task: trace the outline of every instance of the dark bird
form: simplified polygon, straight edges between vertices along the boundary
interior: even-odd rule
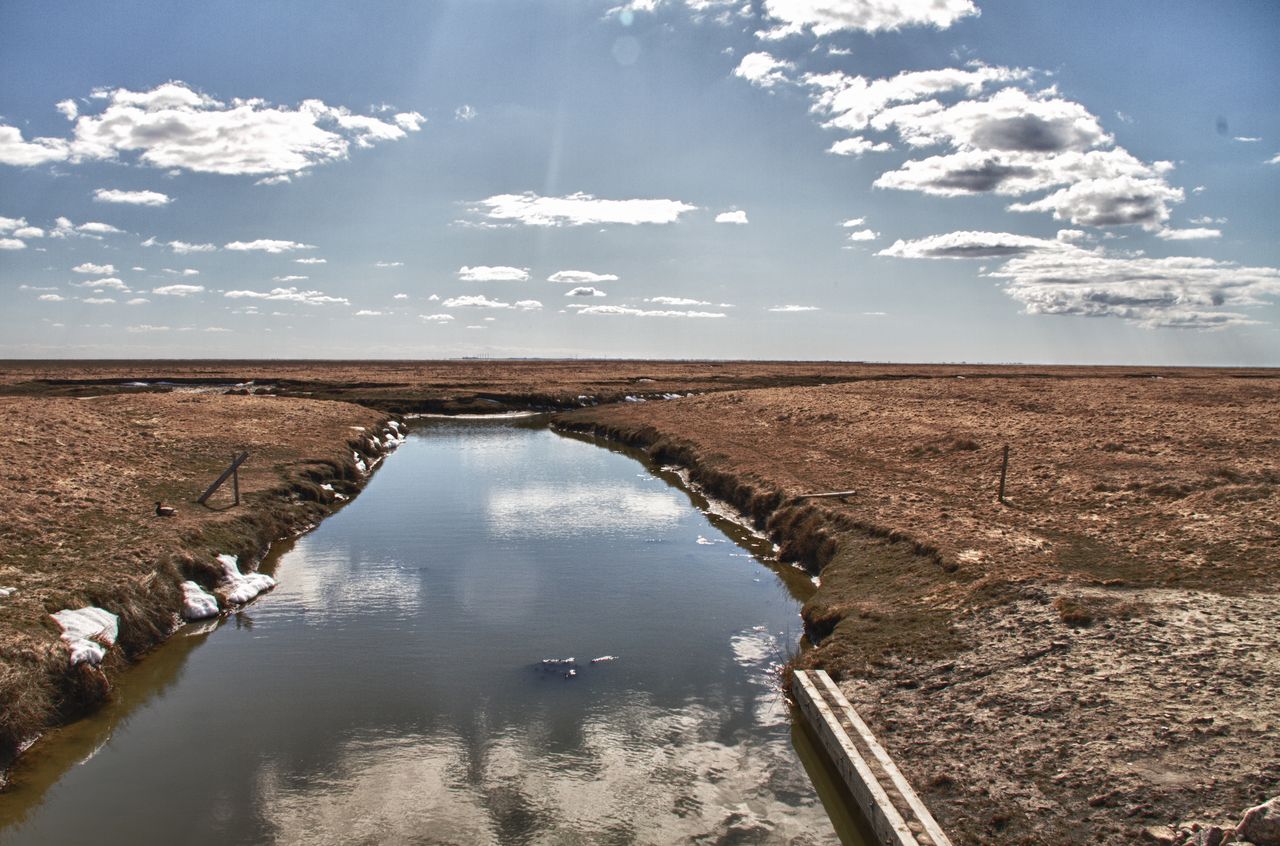
[[[155,505],[155,515],[161,517],[173,517],[177,516],[177,509],[171,506],[164,505],[158,500]]]

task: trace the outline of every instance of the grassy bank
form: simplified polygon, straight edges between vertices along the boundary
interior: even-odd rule
[[[314,524],[333,507],[337,493],[353,494],[363,482],[353,453],[374,454],[371,436],[386,418],[381,412],[342,403],[214,394],[145,394],[75,399],[0,397],[0,443],[4,448],[4,496],[0,503],[0,587],[16,589],[0,602],[0,764],[11,762],[19,749],[46,728],[74,718],[97,706],[109,693],[114,676],[173,632],[182,603],[181,582],[191,579],[212,590],[223,576],[214,556],[234,553],[247,570],[272,541]],[[100,665],[71,663],[52,613],[87,606],[101,607],[119,617],[119,639]],[[229,483],[201,507],[193,502],[226,467],[232,455],[244,449],[251,454],[240,474],[241,505],[233,508]],[[176,518],[155,517],[156,500],[178,507]]]

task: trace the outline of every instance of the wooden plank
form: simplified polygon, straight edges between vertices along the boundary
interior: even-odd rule
[[[793,677],[793,692],[802,712],[815,731],[880,842],[892,846],[920,846],[911,830],[880,784],[866,761],[856,748],[805,671],[796,670]]]
[[[951,842],[888,754],[879,743],[868,727],[825,671],[818,670],[813,674],[826,693],[828,700],[841,710],[860,736],[864,744],[872,753],[910,808],[915,817],[937,846],[952,846]]]
[[[242,453],[233,460],[231,464],[211,486],[197,499],[197,503],[203,505],[210,496],[231,476],[235,473],[240,465],[250,456],[247,451]],[[237,494],[238,492],[238,476],[237,478]]]
[[[795,499],[798,501],[803,499],[822,498],[833,498],[849,496],[858,493],[852,489],[847,491],[843,491],[816,493],[798,495]]]

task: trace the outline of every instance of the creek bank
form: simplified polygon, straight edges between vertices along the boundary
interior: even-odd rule
[[[781,558],[804,560],[821,572],[821,586],[802,613],[818,645],[799,660],[833,673],[956,843],[1134,842],[1147,828],[1189,819],[1226,820],[1280,791],[1280,752],[1271,741],[1280,722],[1280,611],[1276,598],[1274,497],[1280,487],[1272,446],[1279,435],[1273,389],[1232,380],[1088,380],[999,385],[941,380],[731,393],[639,407],[602,407],[557,415],[556,426],[641,447],[659,461],[684,465],[698,484],[747,514],[781,545]],[[993,501],[1001,442],[1014,444],[1010,505]],[[849,498],[796,502],[798,494],[858,488]]]
[[[178,630],[184,620],[228,614],[270,586],[266,576],[252,572],[273,542],[305,532],[361,489],[378,463],[404,439],[403,425],[380,412],[334,403],[255,397],[128,395],[87,400],[5,398],[0,405],[15,452],[33,457],[32,469],[14,468],[9,482],[19,482],[0,539],[0,581],[13,586],[0,601],[0,787],[5,786],[8,768],[45,731],[89,714],[111,696],[113,679]],[[253,459],[241,469],[241,507],[231,508],[220,491],[206,508],[190,502],[225,464],[224,454],[247,445]],[[159,498],[178,505],[176,518],[154,517],[144,505]],[[83,620],[102,624],[89,632]],[[310,422],[315,432],[295,429]]]

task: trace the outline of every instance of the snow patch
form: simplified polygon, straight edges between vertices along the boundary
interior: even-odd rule
[[[249,602],[261,593],[275,586],[275,580],[269,576],[259,573],[242,574],[238,567],[238,559],[235,555],[223,554],[216,558],[222,564],[225,576],[224,588],[227,602],[233,604],[243,604]]]
[[[17,587],[4,587],[0,589],[0,598],[4,597],[8,597],[13,595],[17,593]]]
[[[73,665],[86,661],[96,665],[105,657],[106,649],[114,644],[118,633],[118,619],[116,615],[97,607],[88,606],[77,610],[67,609],[51,615],[63,629],[62,639],[70,648],[70,660]]]
[[[205,619],[218,616],[219,612],[216,598],[211,594],[207,593],[200,585],[193,581],[187,581],[182,584],[184,601],[181,613],[183,619],[190,621]]]

